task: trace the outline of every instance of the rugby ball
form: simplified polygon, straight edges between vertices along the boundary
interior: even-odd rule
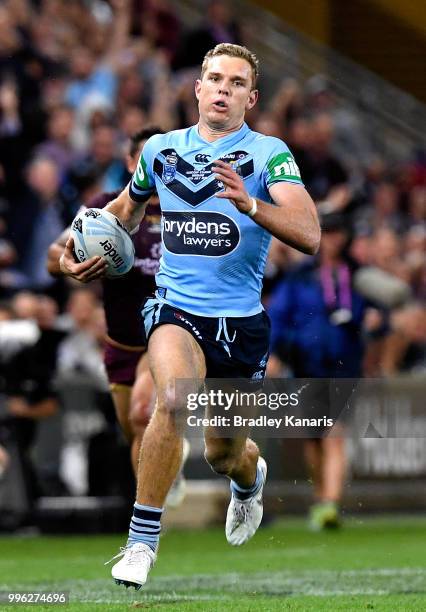
[[[117,217],[104,209],[88,208],[79,212],[71,224],[71,235],[74,241],[74,254],[77,261],[82,262],[94,256],[103,256],[108,264],[106,276],[110,278],[117,277],[127,273],[133,266],[135,253],[132,239]]]

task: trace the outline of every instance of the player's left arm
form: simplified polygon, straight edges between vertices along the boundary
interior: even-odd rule
[[[312,255],[318,251],[321,233],[315,205],[303,185],[285,181],[272,184],[268,189],[275,206],[256,198],[257,212],[251,217],[257,224],[263,227],[279,240],[300,251]],[[216,173],[216,177],[225,185],[225,191],[216,194],[216,197],[230,200],[240,212],[246,214],[252,210],[254,205],[254,199],[247,193],[243,180],[228,163],[218,160],[212,170]]]

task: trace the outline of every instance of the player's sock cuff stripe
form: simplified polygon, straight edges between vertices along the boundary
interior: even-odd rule
[[[138,525],[144,524],[144,525],[156,527],[157,526],[160,524],[160,520],[152,520],[142,519],[138,518],[133,515],[131,520],[135,522],[135,524],[140,524]]]
[[[155,528],[144,527],[142,528],[138,528],[138,526],[134,526],[132,523],[130,526],[130,530],[134,531],[138,533],[146,533],[155,535],[156,534],[160,533],[161,529],[161,527]]]
[[[157,508],[135,504],[133,512],[133,516],[140,519],[151,521],[159,521],[161,517],[163,510],[162,508]]]
[[[259,467],[257,467],[256,479],[254,483],[251,487],[247,488],[240,487],[238,484],[231,480],[230,486],[232,491],[237,498],[241,500],[247,499],[252,496],[256,494],[259,490],[263,482],[263,473]]]

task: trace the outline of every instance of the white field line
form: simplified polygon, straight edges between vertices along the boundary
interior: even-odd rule
[[[66,591],[70,592],[70,601],[122,603],[134,600],[155,602],[228,599],[234,595],[249,594],[284,596],[309,595],[320,596],[343,595],[382,595],[410,593],[426,593],[426,568],[404,568],[381,568],[337,571],[331,570],[317,570],[219,574],[175,575],[153,577],[143,589],[137,593],[132,589],[116,586],[111,579],[81,580],[68,580],[35,585],[26,583],[7,585],[2,585],[1,590],[45,590]]]

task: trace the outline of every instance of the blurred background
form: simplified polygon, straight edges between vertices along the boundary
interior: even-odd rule
[[[273,320],[273,355],[269,369],[270,376],[314,376],[380,377],[409,397],[412,388],[426,390],[426,261],[425,32],[424,3],[373,0],[297,2],[204,0],[2,0],[0,8],[0,530],[13,531],[34,527],[45,532],[126,530],[134,489],[128,449],[116,423],[102,360],[105,325],[99,285],[84,286],[50,277],[45,268],[48,245],[69,225],[79,208],[99,192],[121,189],[130,180],[123,159],[126,140],[145,126],[158,125],[165,131],[190,126],[198,120],[193,88],[204,54],[218,42],[242,43],[256,52],[261,63],[260,102],[246,118],[251,128],[283,139],[292,150],[306,186],[317,205],[325,232],[319,257],[312,262],[274,240],[266,271],[263,301]],[[381,407],[369,402],[369,420],[376,428],[351,437],[349,425],[344,455],[347,466],[340,502],[345,512],[417,512],[426,510],[426,413],[416,417],[415,437],[409,401],[400,414],[408,435],[388,438],[380,429]],[[336,304],[324,294],[327,318],[314,323],[326,345],[328,325],[337,330],[334,362],[353,356],[354,369],[342,371],[299,369],[302,348],[309,357],[314,347],[296,339],[289,348],[287,331],[303,308],[304,269],[323,269],[332,258],[342,264],[342,285],[349,282],[349,304]],[[261,440],[262,450],[271,465],[266,496],[267,517],[305,512],[314,498],[301,440]],[[227,483],[215,477],[203,460],[203,441],[194,439],[186,467],[187,497],[182,506],[165,514],[170,524],[196,526],[221,521],[228,496]],[[351,311],[351,336],[346,335],[348,320],[341,320],[341,310]],[[354,317],[355,294],[363,300],[362,313]],[[291,300],[296,282],[301,301]]]

